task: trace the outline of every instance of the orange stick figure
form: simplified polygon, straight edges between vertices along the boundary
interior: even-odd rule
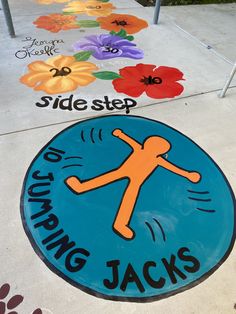
[[[65,182],[72,191],[76,193],[82,193],[99,188],[117,180],[128,178],[129,179],[129,183],[124,193],[115,219],[113,225],[113,230],[119,235],[128,240],[134,239],[135,234],[129,225],[141,187],[158,166],[160,166],[176,174],[186,178],[194,183],[200,182],[201,176],[198,172],[187,171],[176,166],[165,159],[161,156],[170,150],[171,146],[167,140],[158,136],[152,136],[147,138],[142,145],[119,129],[115,129],[112,134],[125,142],[130,145],[133,151],[118,168],[86,181],[80,181],[80,179],[75,176],[68,177]]]

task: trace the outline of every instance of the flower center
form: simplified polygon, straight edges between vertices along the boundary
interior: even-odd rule
[[[54,23],[60,25],[68,24],[72,22],[69,20],[54,20]]]
[[[127,22],[123,20],[123,21],[114,20],[112,23],[112,24],[116,24],[118,26],[125,26],[129,24]]]
[[[162,83],[162,79],[159,77],[154,77],[150,76],[146,77],[144,75],[143,79],[140,80],[140,82],[142,82],[146,85],[160,84]]]
[[[88,6],[85,8],[93,10],[97,9],[101,9],[103,7],[99,6]]]
[[[102,52],[108,52],[114,54],[118,53],[119,51],[119,49],[111,47],[112,46],[104,46],[104,49],[106,49]]]
[[[62,76],[66,76],[70,74],[72,72],[70,68],[68,67],[62,67],[61,70],[60,70],[56,68],[53,68],[49,71],[51,72],[55,71],[55,74],[54,72],[53,77]]]

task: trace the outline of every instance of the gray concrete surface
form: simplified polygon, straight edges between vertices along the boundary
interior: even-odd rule
[[[32,0],[11,0],[10,3],[16,28],[17,39],[8,38],[2,15],[0,12],[1,35],[0,42],[1,47],[0,54],[0,156],[0,204],[1,214],[0,222],[1,230],[0,235],[1,255],[0,259],[1,275],[0,285],[6,282],[10,282],[15,292],[25,295],[24,304],[19,306],[20,313],[31,313],[33,307],[41,306],[43,313],[64,314],[112,314],[124,313],[137,314],[231,314],[235,313],[236,295],[236,277],[235,248],[226,261],[216,272],[200,285],[170,298],[148,304],[127,303],[107,301],[93,297],[73,287],[58,277],[45,266],[34,252],[23,230],[19,210],[20,195],[24,176],[31,162],[39,150],[56,134],[76,121],[94,116],[93,112],[78,113],[56,112],[51,109],[40,109],[35,107],[35,103],[44,93],[37,94],[17,81],[23,73],[31,59],[17,60],[13,54],[22,47],[22,39],[29,35],[41,39],[63,38],[66,44],[60,47],[60,53],[71,54],[71,44],[78,38],[87,34],[92,34],[95,30],[88,29],[83,33],[76,31],[62,32],[55,35],[33,27],[32,22],[38,15],[56,10],[59,6],[39,6]],[[236,21],[236,4],[219,5],[168,7],[162,8],[160,24],[149,28],[135,35],[137,45],[145,48],[144,63],[161,64],[178,67],[185,73],[185,92],[176,99],[161,101],[157,101],[143,96],[138,99],[138,107],[132,109],[132,114],[155,119],[171,126],[182,132],[206,150],[222,169],[236,193],[236,123],[236,78],[224,99],[219,99],[217,95],[222,87],[236,57],[235,37]],[[133,1],[118,1],[112,1],[118,8],[117,13],[133,14],[152,22],[153,8],[143,8]],[[105,90],[111,97],[115,97],[114,91],[107,88],[108,83],[100,82],[92,90],[89,86],[80,93],[81,97],[87,99],[102,96]],[[132,60],[122,59],[117,61],[100,62],[101,69],[116,70],[124,66],[138,63]],[[96,29],[96,34],[103,32]],[[39,56],[32,60],[40,60]]]
[[[206,45],[209,49],[213,48],[214,49],[223,56],[233,62],[235,62],[236,57],[236,47],[235,43],[236,39],[235,25],[236,11],[236,3],[230,3],[228,4],[198,5],[190,6],[162,7],[162,12],[166,13],[176,25],[186,31]]]

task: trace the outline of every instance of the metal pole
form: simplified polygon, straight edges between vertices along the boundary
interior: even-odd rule
[[[160,12],[161,0],[156,0],[154,15],[153,23],[156,24],[158,24],[159,16]]]
[[[221,98],[225,97],[225,95],[230,84],[236,72],[236,63],[235,63],[233,68],[227,81],[220,94],[219,95],[220,99]]]
[[[15,37],[15,32],[13,24],[10,10],[8,2],[8,0],[1,0],[2,6],[6,21],[9,33],[11,37]]]

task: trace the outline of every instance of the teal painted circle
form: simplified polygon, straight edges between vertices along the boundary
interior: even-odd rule
[[[80,122],[64,130],[55,137],[41,150],[32,163],[25,178],[21,202],[21,212],[24,227],[35,251],[51,270],[75,286],[91,294],[108,299],[143,302],[155,300],[175,294],[198,284],[216,270],[228,256],[233,246],[235,235],[234,228],[235,214],[234,197],[230,187],[223,173],[210,157],[197,145],[187,137],[170,127],[159,122],[139,117],[114,115]],[[184,169],[195,171],[201,173],[201,182],[194,183],[161,167],[157,168],[149,177],[142,186],[135,206],[130,225],[135,232],[135,237],[128,241],[114,232],[112,228],[122,197],[129,183],[127,179],[119,180],[82,194],[75,194],[65,184],[65,179],[71,176],[77,176],[83,182],[119,167],[132,152],[131,146],[111,134],[116,129],[120,129],[141,144],[150,136],[160,136],[171,142],[171,149],[165,157],[170,162]],[[112,271],[116,273],[117,279],[113,278]],[[61,246],[63,239],[68,242]]]

